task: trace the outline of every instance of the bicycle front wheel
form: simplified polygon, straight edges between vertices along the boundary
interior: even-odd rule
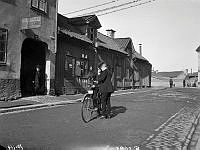
[[[85,96],[84,99],[82,103],[82,111],[81,109],[82,113],[81,111],[82,118],[85,123],[87,123],[92,119],[93,107],[93,101],[91,97],[92,96],[88,94],[88,95]]]

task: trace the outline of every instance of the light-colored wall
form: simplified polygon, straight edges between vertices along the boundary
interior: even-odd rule
[[[31,30],[35,34],[39,35],[39,37],[42,41],[47,43],[48,45],[48,49],[52,51],[53,53],[55,50],[55,40],[51,39],[50,35],[51,36],[54,36],[55,32],[56,22],[56,9],[52,4],[55,3],[56,5],[56,0],[49,0],[50,5],[49,9],[49,13],[48,16],[42,15],[35,11],[31,9],[31,0],[15,0],[15,4],[11,4],[4,2],[0,1],[0,28],[4,28],[8,29],[8,39],[7,56],[7,60],[6,64],[2,66],[1,64],[0,69],[0,78],[10,79],[15,78],[19,79],[20,77],[21,54],[21,49],[23,41],[28,37],[25,33],[25,31],[21,31],[21,22],[22,18],[35,17],[41,15],[41,20],[42,24],[40,28],[32,29]]]
[[[48,50],[49,48],[47,60],[51,60],[51,68],[49,68],[51,73],[51,78],[54,78],[55,59],[54,55],[55,49],[55,39],[52,39],[51,36],[55,36],[56,30],[56,6],[57,0],[48,0],[49,5],[48,10],[48,14],[47,16],[36,11],[31,8],[31,0],[14,0],[6,2],[0,0],[0,28],[4,28],[8,30],[8,35],[7,56],[7,60],[5,64],[0,64],[0,83],[10,84],[10,88],[7,88],[0,90],[0,93],[5,93],[0,95],[0,100],[2,96],[6,99],[6,95],[11,92],[10,89],[13,89],[13,92],[17,91],[19,93],[20,89],[19,89],[21,61],[21,50],[23,41],[27,38],[33,38],[34,34],[38,35],[39,39],[44,42],[48,44]],[[41,27],[33,29],[21,30],[21,26],[22,18],[38,17],[36,16],[41,16]],[[12,94],[9,94],[9,97],[12,97]],[[14,82],[11,80],[15,80]],[[20,95],[16,94],[14,95]]]

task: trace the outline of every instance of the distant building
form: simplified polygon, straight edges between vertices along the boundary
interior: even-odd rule
[[[188,87],[196,87],[198,84],[198,72],[193,72],[195,73],[188,73],[185,79],[186,85]]]
[[[160,77],[163,78],[161,77],[166,78],[170,78],[179,79],[183,79],[187,76],[186,75],[184,71],[174,71],[170,72],[158,72],[156,75],[156,77]]]
[[[43,76],[42,81],[42,85],[41,90],[43,94],[49,93],[49,92],[54,90],[54,76],[56,44],[56,22],[57,4],[57,0],[0,0],[0,11],[1,9],[0,18],[0,99],[2,100],[13,99],[22,96],[30,96],[33,94],[34,88],[33,89],[34,72],[37,64],[41,66],[41,73]]]
[[[171,72],[156,72],[152,73],[152,86],[169,86],[169,80],[172,79],[174,84],[176,85],[174,86],[177,86],[182,87],[183,85],[183,79],[184,81],[188,73],[184,71],[173,71]]]

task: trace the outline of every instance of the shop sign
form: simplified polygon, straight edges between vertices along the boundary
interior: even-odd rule
[[[21,25],[22,29],[30,29],[37,28],[41,27],[41,16],[36,16],[38,17],[24,18],[23,17],[22,21]]]

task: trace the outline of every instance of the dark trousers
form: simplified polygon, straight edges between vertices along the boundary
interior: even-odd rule
[[[111,110],[111,106],[110,99],[111,93],[105,92],[107,93],[102,93],[101,98],[102,103],[101,101],[102,104],[102,115],[109,115]]]
[[[173,84],[171,82],[170,84],[170,88],[172,88]]]

